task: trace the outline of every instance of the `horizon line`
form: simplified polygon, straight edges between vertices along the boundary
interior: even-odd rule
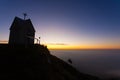
[[[87,45],[83,46],[85,45],[72,45],[58,44],[39,44],[42,45],[48,46],[46,47],[50,50],[120,50],[120,49],[119,45],[118,47],[110,46],[99,46],[101,45],[95,46],[91,45],[85,46]],[[0,43],[1,44],[9,44],[7,43],[3,42],[5,43]]]

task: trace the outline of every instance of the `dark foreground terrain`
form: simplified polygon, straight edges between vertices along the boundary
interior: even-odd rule
[[[20,45],[16,45],[0,44],[0,79],[5,79],[20,80],[24,79],[27,80],[31,79],[36,80],[99,80],[99,78],[97,77],[82,73],[79,72],[74,68],[70,65],[56,57],[50,54],[50,53],[46,46],[40,45],[32,45],[26,46]]]

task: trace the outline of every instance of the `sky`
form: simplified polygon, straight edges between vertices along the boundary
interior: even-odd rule
[[[27,17],[25,18],[30,18],[33,24],[36,31],[35,38],[41,37],[41,44],[45,44],[46,45],[50,48],[56,48],[69,49],[67,48],[74,49],[80,49],[87,48],[85,49],[94,48],[101,48],[105,49],[109,48],[116,49],[120,49],[120,0],[0,0],[0,43],[8,41],[9,37],[9,29],[13,21],[15,16],[17,16],[21,18],[23,18],[23,13],[27,13]]]

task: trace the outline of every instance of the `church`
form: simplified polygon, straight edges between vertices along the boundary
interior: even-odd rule
[[[35,34],[35,30],[33,25],[30,19],[24,19],[26,18],[22,19],[18,17],[15,17],[10,28],[9,42],[7,43],[11,44],[26,45],[30,45],[34,44]]]

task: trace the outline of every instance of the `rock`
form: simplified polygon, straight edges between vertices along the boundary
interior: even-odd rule
[[[55,56],[51,55],[49,51],[46,46],[42,45],[26,45],[28,46],[20,45],[14,45],[0,44],[0,66],[1,64],[0,73],[0,79],[15,79],[19,80],[24,79],[29,80],[27,79],[42,80],[101,80],[98,77],[89,75],[87,74],[81,73],[78,71],[73,67],[67,63],[60,59]]]

